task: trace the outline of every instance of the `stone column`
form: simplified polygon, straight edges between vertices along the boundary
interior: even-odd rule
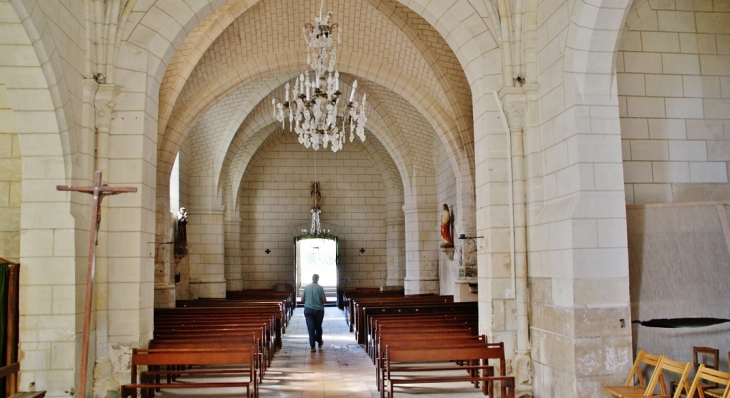
[[[397,217],[395,218],[388,218],[386,221],[387,230],[386,234],[387,250],[387,267],[386,286],[403,286],[405,274],[405,217]]]
[[[188,235],[189,281],[191,300],[201,297],[216,298],[225,298],[226,286],[224,267],[224,206],[189,206],[187,230]]]
[[[176,214],[167,210],[163,210],[165,213],[165,223],[158,226],[155,251],[155,268],[154,291],[154,298],[155,308],[171,308],[175,306],[176,295],[172,269],[174,260],[174,253],[175,225],[177,221]]]
[[[235,291],[239,291],[243,289],[241,256],[241,229],[242,219],[237,216],[227,216],[225,222],[225,246],[224,250],[225,256],[225,264],[224,268],[226,283],[226,290]]]
[[[512,249],[511,258],[514,282],[513,294],[516,317],[516,347],[513,362],[516,377],[517,389],[521,391],[520,395],[532,395],[532,380],[531,376],[532,360],[530,354],[529,330],[527,310],[528,304],[526,221],[525,157],[523,141],[525,121],[528,99],[528,87],[507,87],[500,91],[500,95],[509,126],[510,138],[510,174],[512,179],[511,202],[512,211],[511,216],[511,245]],[[536,87],[530,85],[529,92],[536,92]]]
[[[439,243],[438,228],[439,224],[438,217],[439,212],[437,206],[429,207],[409,205],[404,205],[406,242],[406,273],[404,282],[405,294],[439,293],[438,267]]]

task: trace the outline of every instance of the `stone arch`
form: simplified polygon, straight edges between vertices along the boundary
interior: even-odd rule
[[[247,137],[241,140],[241,145],[235,145],[238,151],[229,155],[229,164],[226,168],[225,183],[225,192],[229,193],[225,203],[232,208],[238,208],[237,197],[240,191],[239,186],[245,172],[251,159],[261,147],[271,140],[272,133],[276,137],[275,133],[284,134],[295,134],[283,131],[277,121],[272,119],[268,112],[255,112],[241,127],[237,135],[243,135]],[[402,196],[404,190],[408,188],[403,180],[402,175],[398,173],[395,162],[392,156],[378,139],[373,139],[373,132],[367,131],[371,139],[361,144],[373,159],[377,159],[376,167],[381,170],[386,186],[398,195]],[[345,145],[351,145],[360,142],[356,140]],[[252,132],[246,135],[244,131]]]
[[[451,153],[458,153],[461,151],[466,151],[464,156],[453,156],[455,170],[460,170],[458,174],[460,182],[459,187],[460,191],[466,191],[458,196],[465,198],[473,198],[473,159],[472,140],[468,137],[472,135],[471,130],[466,137],[451,139],[444,139],[443,143],[451,147],[455,146],[461,148],[455,152]],[[468,6],[465,7],[458,4],[451,4],[447,7],[451,7],[468,18],[468,25],[471,29],[475,28],[477,22],[484,24],[478,16],[479,14]],[[463,134],[464,128],[458,125],[463,122],[463,116],[455,116],[456,125],[452,127],[442,130],[451,132],[446,135],[456,136]],[[422,7],[415,4],[410,5],[406,2],[401,2],[409,7],[412,7],[417,14],[423,11]],[[244,7],[238,9],[239,12],[243,12],[255,3],[251,3]],[[483,26],[480,30],[491,36],[487,27]],[[197,61],[203,55],[200,53],[196,53],[197,54],[193,59]],[[472,55],[474,54],[473,47],[468,50],[465,53]],[[220,27],[216,26],[213,28],[216,32],[220,32]],[[486,10],[478,10],[484,15],[487,15]],[[480,40],[472,42],[472,46],[475,43],[481,43],[484,41]],[[359,60],[352,60],[353,64],[360,63]],[[397,24],[403,25],[403,21],[398,21]],[[232,14],[226,18],[233,18]],[[161,96],[167,95],[161,92]],[[455,26],[454,29],[459,28],[459,26]],[[393,4],[396,4],[391,2],[391,9]],[[372,77],[365,76],[367,77],[372,80]],[[209,44],[210,40],[205,42]],[[490,42],[490,40],[486,40],[486,42]],[[471,119],[470,115],[467,119]],[[454,149],[450,149],[450,151],[454,151]],[[463,66],[466,63],[462,62]],[[445,37],[448,42],[449,40]],[[175,101],[167,101],[171,102]]]
[[[48,32],[39,33],[38,21],[30,17],[22,1],[0,2],[3,12],[3,43],[12,45],[0,48],[0,57],[4,60],[0,72],[0,81],[4,82],[19,142],[22,167],[22,197],[20,205],[20,262],[23,266],[20,290],[21,301],[27,303],[20,308],[22,330],[19,347],[22,356],[35,358],[45,363],[50,363],[55,352],[75,353],[76,343],[74,337],[80,330],[75,314],[82,308],[74,293],[80,282],[76,277],[78,254],[74,249],[75,242],[88,236],[85,214],[88,202],[88,195],[58,192],[55,185],[89,180],[79,175],[86,169],[74,169],[73,156],[78,155],[77,138],[71,135],[66,127],[68,113],[63,104],[59,88],[51,82],[58,82],[56,63],[48,58],[49,51]],[[59,393],[74,383],[73,370],[74,357],[68,377],[59,376],[58,369],[35,369],[27,372],[27,362],[22,359],[18,383],[26,386],[33,380],[39,388]],[[50,302],[50,291],[58,293],[67,299],[54,303],[54,307],[40,305],[43,300]],[[42,320],[49,317],[56,319],[52,326]],[[56,336],[52,342],[43,337],[45,333]],[[28,248],[48,248],[40,251]]]
[[[269,225],[264,233],[279,237],[278,249],[291,246],[283,235],[295,234],[289,227],[307,222],[310,203],[307,195],[285,198],[290,213],[283,218],[257,217],[252,215],[257,209],[270,214],[268,203],[277,203],[277,198],[283,196],[269,193],[262,196],[254,192],[282,189],[299,191],[307,188],[315,156],[320,168],[329,167],[336,168],[328,172],[320,169],[318,181],[324,181],[323,210],[323,223],[337,226],[337,234],[348,243],[341,247],[341,255],[346,258],[347,269],[369,274],[368,278],[384,281],[386,273],[386,262],[367,260],[368,255],[385,256],[390,246],[390,240],[381,235],[386,233],[386,215],[393,209],[399,210],[399,206],[391,207],[387,196],[395,196],[385,185],[394,183],[384,181],[392,176],[392,166],[383,171],[382,165],[378,165],[378,157],[387,154],[372,148],[377,141],[354,142],[346,144],[342,152],[334,154],[330,151],[315,151],[303,147],[297,141],[296,135],[285,132],[272,123],[261,130],[257,135],[264,138],[249,163],[239,189],[235,194],[240,196],[241,223],[242,250],[248,258],[241,262],[245,281],[247,273],[267,268],[259,265],[269,257],[256,251],[262,247],[252,235],[262,226]],[[344,184],[363,184],[372,185],[375,202],[371,202],[370,195],[359,196],[358,190],[338,189]],[[280,167],[284,161],[292,170],[286,174],[271,173],[262,178],[261,168]],[[366,247],[377,250],[362,257],[352,246],[362,247],[363,237],[374,233],[379,235],[367,239]],[[365,180],[342,180],[343,175],[353,174],[373,177]],[[350,157],[359,161],[355,164],[347,164]],[[374,218],[362,218],[365,213],[378,216]],[[367,264],[375,264],[375,268],[363,268]],[[248,285],[256,283],[255,279],[249,278]],[[344,169],[363,169],[360,171],[341,171]],[[276,267],[276,272],[283,273],[282,267]],[[277,156],[271,157],[268,152],[277,152]],[[276,250],[275,255],[288,256]],[[370,219],[367,225],[362,223],[364,219]],[[283,183],[287,186],[275,188]],[[261,159],[269,159],[261,164]],[[320,159],[327,163],[319,163]]]

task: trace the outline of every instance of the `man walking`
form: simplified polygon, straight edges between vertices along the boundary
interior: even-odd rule
[[[326,300],[324,289],[318,284],[319,274],[313,274],[312,279],[312,283],[306,286],[302,293],[302,301],[305,305],[304,309],[304,313],[309,336],[309,341],[311,352],[315,352],[315,341],[321,350],[323,344],[322,335],[322,324],[324,316],[324,304]]]

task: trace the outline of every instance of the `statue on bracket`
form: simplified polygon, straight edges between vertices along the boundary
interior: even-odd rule
[[[443,209],[441,213],[441,223],[440,232],[442,240],[441,248],[453,248],[454,246],[451,233],[451,214],[449,208],[447,204],[443,204]]]
[[[175,235],[174,248],[175,246],[174,252],[176,256],[183,256],[188,254],[186,224],[187,226],[187,212],[185,208],[181,207],[177,217],[178,218],[176,228]]]

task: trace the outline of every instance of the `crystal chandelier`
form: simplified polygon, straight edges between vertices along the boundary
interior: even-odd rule
[[[276,99],[272,100],[274,115],[284,129],[286,119],[288,119],[290,131],[294,130],[298,135],[299,142],[307,148],[319,149],[320,145],[327,149],[329,144],[334,153],[342,148],[349,129],[350,142],[357,136],[364,142],[365,136],[364,126],[367,120],[365,113],[366,95],[363,95],[361,103],[355,100],[355,90],[358,82],[354,80],[348,102],[341,106],[339,84],[339,72],[335,69],[336,49],[333,36],[337,35],[337,44],[341,43],[339,24],[330,25],[331,11],[322,19],[323,0],[319,17],[315,17],[314,25],[307,23],[303,29],[305,40],[308,46],[307,63],[312,69],[310,79],[310,71],[305,72],[295,79],[294,86],[290,91],[290,82],[285,85],[285,103],[277,103]]]

